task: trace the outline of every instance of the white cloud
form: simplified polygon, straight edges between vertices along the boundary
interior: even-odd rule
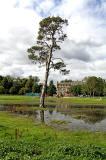
[[[59,80],[67,78],[76,79],[81,79],[85,76],[93,75],[97,76],[101,76],[106,79],[105,69],[106,70],[105,64],[106,60],[106,24],[105,20],[106,16],[105,17],[106,11],[106,0],[101,0],[101,5],[95,0],[92,3],[92,0],[62,0],[57,4],[57,0],[4,0],[0,2],[0,21],[1,19],[0,27],[0,45],[1,43],[0,52],[0,69],[1,67],[0,74],[2,75],[11,74],[9,75],[27,76],[32,74],[37,75],[43,80],[44,72],[44,68],[40,70],[37,66],[31,65],[31,63],[28,59],[26,50],[33,45],[36,41],[37,34],[39,25],[39,21],[45,16],[53,15],[57,16],[58,15],[64,18],[67,18],[69,22],[69,26],[68,26],[66,31],[68,36],[68,40],[64,44],[62,47],[61,54],[64,59],[68,65],[71,69],[70,74],[64,77],[58,76],[58,72],[52,73],[49,79],[53,78],[55,80]]]
[[[38,5],[37,10],[39,14],[42,10],[44,14],[47,14],[54,6],[54,2],[51,0],[52,1],[48,0],[44,0],[46,1],[43,1]]]

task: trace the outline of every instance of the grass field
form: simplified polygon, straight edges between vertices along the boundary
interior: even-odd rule
[[[51,126],[51,127],[41,123],[37,123],[35,122],[30,118],[20,117],[15,113],[4,112],[0,112],[0,160],[61,160],[106,160],[106,132],[102,133],[98,132],[78,131],[76,131],[56,130]],[[50,97],[46,98],[46,104],[52,104],[67,103],[73,105],[93,105],[106,106],[106,100],[104,97],[101,101],[100,98],[75,98],[77,97],[69,98],[57,98]],[[2,95],[4,96],[0,96],[0,103],[3,104],[35,104],[39,105],[39,98],[23,96],[7,96]],[[38,109],[38,107],[30,107],[31,110]],[[57,121],[58,124],[65,123],[65,121],[59,122],[61,121]],[[17,109],[21,109],[21,107],[17,107]],[[29,110],[28,106],[26,109]]]
[[[39,124],[34,122],[31,118],[26,118],[18,117],[15,113],[0,112],[0,160],[61,160],[105,160],[106,158],[106,133],[94,132],[96,133],[84,131],[65,131],[55,130],[52,128],[40,123]]]
[[[68,103],[72,105],[87,105],[85,106],[90,105],[105,106],[106,106],[106,97],[103,97],[101,100],[99,97],[91,98],[84,98],[74,97],[62,98],[48,97],[45,99],[45,103],[48,104],[55,104],[60,102],[64,102]],[[8,103],[9,104],[39,104],[39,100],[41,99],[35,97],[21,96],[15,96],[1,95],[0,98],[0,104],[4,104]]]
[[[73,97],[71,98],[60,98],[61,103],[62,102],[66,102],[73,105],[95,105],[102,106],[106,106],[106,97],[103,97],[101,100],[100,97],[88,98],[81,98],[77,97]]]

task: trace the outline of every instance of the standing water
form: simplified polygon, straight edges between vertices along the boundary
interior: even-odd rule
[[[33,118],[36,122],[43,122],[57,129],[77,130],[85,130],[98,131],[105,132],[106,130],[106,107],[96,106],[92,106],[86,107],[82,106],[72,106],[69,104],[63,103],[52,106],[47,106],[47,110],[43,111],[34,109],[34,105],[32,106],[14,105],[1,105],[0,107],[0,111],[4,111],[17,112],[19,116],[29,116]],[[33,110],[32,108],[33,107]]]

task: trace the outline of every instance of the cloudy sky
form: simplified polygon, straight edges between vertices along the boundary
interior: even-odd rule
[[[64,18],[68,19],[69,24],[66,31],[68,36],[67,40],[63,43],[61,51],[61,55],[64,59],[67,65],[70,70],[70,74],[66,76],[62,76],[56,72],[52,72],[48,80],[54,79],[59,81],[63,79],[67,79],[80,80],[87,76],[93,76],[101,77],[106,79],[106,0],[2,0],[0,3],[0,75],[7,75],[25,77],[31,75],[40,77],[42,82],[44,74],[44,69],[40,68],[36,65],[31,64],[31,63],[28,59],[27,48],[28,48],[35,44],[40,20],[46,17],[51,16],[60,16]]]

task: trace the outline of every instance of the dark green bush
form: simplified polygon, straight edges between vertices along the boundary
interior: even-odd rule
[[[51,145],[48,141],[48,143],[45,142],[45,138],[44,141],[36,141],[36,143],[31,141],[27,142],[23,141],[2,142],[0,144],[0,160],[106,160],[106,152],[105,148],[98,147],[93,145],[84,146],[80,146],[68,144],[62,144],[64,143],[59,144],[51,143]]]

